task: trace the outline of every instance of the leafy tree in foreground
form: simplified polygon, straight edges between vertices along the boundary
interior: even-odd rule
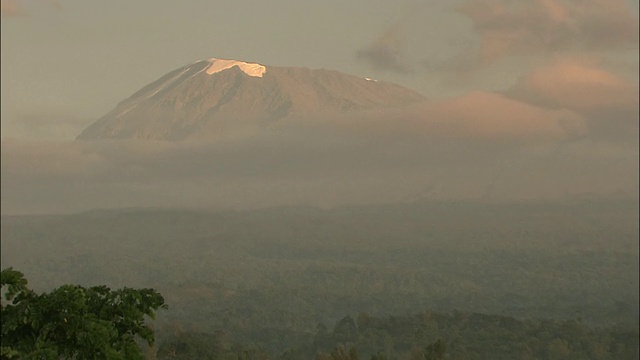
[[[166,308],[163,297],[153,289],[135,289],[127,288],[112,290],[105,286],[99,286],[86,288],[75,285],[64,285],[48,293],[37,294],[27,287],[27,281],[22,273],[11,268],[3,269],[0,275],[0,283],[3,293],[1,301],[1,359],[58,359],[62,358],[85,359],[143,359],[144,355],[136,340],[141,339],[152,345],[154,341],[154,331],[144,323],[146,316],[153,318],[157,309]]]

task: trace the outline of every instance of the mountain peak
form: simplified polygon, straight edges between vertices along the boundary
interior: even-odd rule
[[[253,77],[262,77],[266,71],[266,66],[256,63],[251,63],[230,59],[225,59],[211,58],[206,60],[211,64],[206,70],[207,74],[211,75],[236,66],[242,71],[246,74]]]
[[[426,100],[419,93],[391,83],[353,76],[330,70],[315,70],[298,67],[278,67],[228,59],[212,58],[196,62],[172,71],[144,87],[123,101],[113,110],[89,126],[77,138],[82,140],[101,139],[142,139],[173,140],[200,139],[209,140],[239,136],[249,133],[274,128],[286,120],[303,121],[307,119],[329,118],[342,113],[388,107],[396,107]]]

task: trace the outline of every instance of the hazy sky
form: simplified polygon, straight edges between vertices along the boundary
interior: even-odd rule
[[[376,76],[405,84],[425,93],[439,92],[425,74],[400,74],[376,71],[362,61],[358,61],[356,53],[387,31],[397,32],[398,41],[414,44],[415,48],[406,50],[406,56],[423,57],[431,53],[439,53],[450,46],[450,41],[462,41],[470,29],[470,21],[443,6],[441,1],[420,2],[376,1],[308,1],[288,0],[264,1],[260,0],[238,1],[163,1],[153,0],[96,2],[88,1],[3,0],[2,43],[2,101],[3,121],[17,117],[35,117],[45,114],[57,118],[72,116],[84,120],[98,118],[136,90],[173,69],[200,59],[212,57],[229,58],[258,62],[270,65],[335,69],[354,74]]]
[[[161,0],[111,1],[55,0],[2,0],[2,137],[30,137],[69,138],[86,124],[103,115],[136,90],[173,69],[203,58],[215,57],[240,59],[271,65],[325,68],[392,81],[417,90],[431,98],[462,94],[470,90],[504,90],[516,83],[521,76],[556,61],[587,63],[592,67],[603,69],[637,84],[638,54],[638,1],[606,0],[567,1],[559,0],[404,0],[327,0],[165,1]]]
[[[2,213],[65,211],[104,206],[216,204],[258,206],[276,204],[395,201],[414,196],[544,198],[565,194],[616,193],[638,196],[638,0],[321,0],[168,1],[2,0],[1,47]],[[209,57],[229,58],[271,65],[334,69],[354,75],[391,81],[424,93],[431,102],[371,119],[346,118],[346,127],[300,132],[230,144],[195,147],[172,144],[89,145],[71,141],[83,129],[140,88],[178,67]]]

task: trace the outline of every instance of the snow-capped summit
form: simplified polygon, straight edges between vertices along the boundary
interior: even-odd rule
[[[249,63],[235,60],[211,58],[207,60],[212,65],[206,68],[206,73],[210,75],[236,66],[246,74],[253,77],[262,77],[266,71],[266,67],[260,64],[254,63]]]
[[[425,100],[423,96],[416,92],[391,83],[353,76],[325,69],[314,70],[296,67],[277,67],[236,60],[212,58],[193,63],[170,72],[154,82],[144,87],[120,103],[110,112],[86,128],[77,138],[84,140],[114,138],[135,138],[173,140],[198,139],[216,139],[276,126],[280,120],[327,117],[341,113],[385,107],[395,107]]]

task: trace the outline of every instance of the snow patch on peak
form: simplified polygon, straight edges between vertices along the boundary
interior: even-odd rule
[[[365,80],[370,81],[378,82],[376,81],[379,81],[368,77],[365,77]]]
[[[262,65],[255,63],[249,63],[241,61],[224,59],[211,58],[207,60],[211,65],[206,69],[206,73],[210,75],[237,66],[245,73],[250,76],[255,77],[262,77],[266,71],[266,67]]]

